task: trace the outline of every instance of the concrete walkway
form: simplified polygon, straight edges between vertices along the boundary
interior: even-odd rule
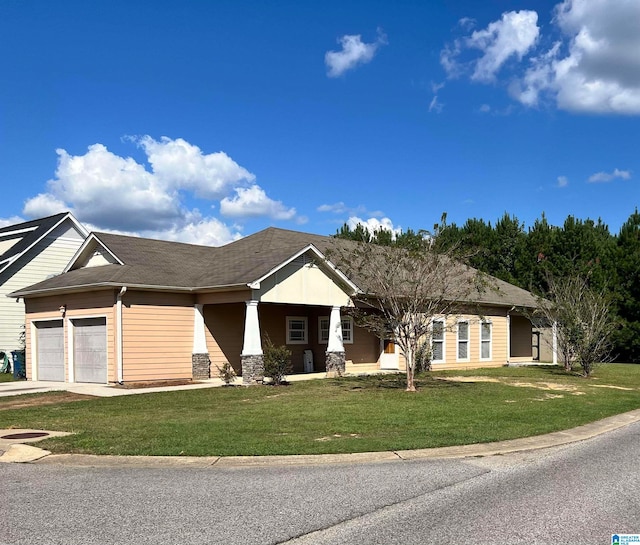
[[[0,462],[31,462],[77,466],[100,467],[209,467],[231,468],[275,466],[298,466],[396,461],[432,458],[457,458],[490,456],[560,446],[588,439],[625,426],[640,421],[640,409],[567,430],[533,437],[489,443],[427,449],[347,454],[272,456],[207,457],[171,456],[102,456],[69,454],[55,455],[29,444],[47,437],[18,439],[6,438],[10,436],[43,432],[49,436],[66,435],[62,432],[46,432],[42,430],[0,430]]]
[[[212,378],[197,381],[191,384],[138,388],[128,388],[115,386],[110,384],[70,383],[49,381],[17,381],[0,383],[0,397],[13,396],[17,395],[58,391],[65,391],[73,393],[101,397],[111,397],[149,393],[199,389],[224,386],[224,382],[218,378]],[[286,376],[289,382],[326,378],[326,372],[291,375]],[[238,386],[242,386],[242,377],[236,377],[232,384]]]

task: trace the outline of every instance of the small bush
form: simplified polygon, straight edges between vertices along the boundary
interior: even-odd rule
[[[233,380],[235,379],[236,375],[235,371],[231,365],[227,360],[222,367],[217,366],[219,374],[218,375],[221,380],[227,385],[230,385]]]
[[[431,371],[431,350],[429,341],[423,341],[418,347],[415,355],[415,359],[416,373]]]
[[[263,356],[264,364],[264,376],[271,379],[274,385],[280,385],[285,381],[286,375],[291,373],[293,369],[291,361],[291,351],[284,346],[277,347],[267,338],[264,344],[265,347]]]

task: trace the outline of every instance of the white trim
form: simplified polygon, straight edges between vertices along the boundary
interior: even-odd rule
[[[470,323],[468,319],[459,319],[456,324],[456,362],[466,362],[470,361],[470,349],[471,345],[470,338]],[[466,339],[460,339],[460,324],[464,322],[467,326],[467,334]],[[460,343],[466,343],[467,348],[466,353],[467,354],[465,358],[460,358]]]
[[[37,352],[37,329],[33,320],[30,323],[30,345],[31,349],[30,353],[31,357],[31,377],[32,381],[38,381]]]
[[[506,339],[507,352],[506,357],[506,362],[510,364],[511,352],[511,316],[508,310],[506,317],[507,334]]]
[[[309,340],[308,319],[306,316],[286,316],[286,343],[291,345],[295,344],[304,345],[309,344]],[[290,327],[290,323],[293,321],[302,321],[304,324],[304,329],[302,330],[304,333],[304,339],[300,340],[292,340],[290,337],[291,330]]]
[[[92,232],[87,237],[71,259],[65,268],[62,272],[65,273],[70,271],[77,262],[77,261],[82,254],[91,243],[95,241],[97,246],[99,246],[102,248],[111,256],[116,260],[118,264],[123,265],[125,264],[98,238],[96,234]]]
[[[17,235],[29,232],[36,230],[40,226],[36,225],[31,227],[18,229],[11,231],[6,231],[0,232],[0,239],[7,238],[12,238],[16,236]]]
[[[11,264],[31,250],[35,246],[65,221],[68,219],[75,225],[84,237],[88,236],[88,232],[75,218],[71,213],[66,213],[62,218],[46,231],[31,244],[21,252],[2,262],[7,264],[0,269],[0,273]],[[36,229],[40,226],[36,226]]]
[[[431,345],[432,363],[446,363],[446,318],[441,317],[439,318],[433,318],[431,322]],[[433,325],[437,322],[442,323],[442,340],[438,340],[436,341],[442,344],[442,359],[438,360],[433,358],[433,345],[434,341],[433,334]]]
[[[557,321],[554,321],[552,325],[552,361],[555,366],[558,362],[558,346],[557,325]]]
[[[360,289],[343,273],[318,250],[313,244],[309,244],[286,260],[281,263],[262,276],[252,282],[248,283],[247,286],[252,289],[260,289],[260,285],[262,281],[274,274],[305,253],[310,251],[318,257],[320,262],[326,263],[333,272],[356,293],[360,292]]]
[[[479,324],[479,361],[488,361],[492,360],[493,344],[493,324],[491,320],[481,320]],[[482,329],[484,324],[488,324],[490,327],[490,333],[488,341],[489,342],[489,357],[482,357],[482,350],[483,342],[487,342],[487,340],[482,338]]]
[[[123,383],[123,322],[122,299],[127,290],[127,286],[123,286],[120,291],[117,297],[116,310],[116,315],[117,319],[116,323],[117,363],[117,383]]]

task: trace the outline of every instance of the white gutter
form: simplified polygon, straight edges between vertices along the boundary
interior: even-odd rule
[[[121,384],[123,381],[123,334],[122,327],[123,329],[122,309],[122,299],[127,290],[126,286],[123,285],[117,297],[116,316],[117,323],[116,327],[117,347],[117,382]]]

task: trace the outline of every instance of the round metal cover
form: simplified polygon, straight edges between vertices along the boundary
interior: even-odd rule
[[[7,440],[16,439],[28,439],[44,437],[50,434],[46,432],[25,432],[23,433],[18,433],[1,436],[0,439],[9,439]]]

